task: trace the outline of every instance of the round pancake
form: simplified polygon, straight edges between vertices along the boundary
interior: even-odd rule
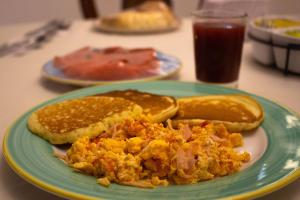
[[[115,124],[126,119],[134,119],[139,118],[143,111],[142,108],[133,102],[122,98],[93,96],[95,97],[86,97],[64,101],[56,104],[46,106],[32,113],[28,120],[28,126],[31,131],[47,140],[51,143],[54,144],[73,143],[78,137],[87,136],[91,138],[95,137],[111,128]]]
[[[177,103],[175,98],[170,96],[166,96],[143,92],[136,90],[129,89],[127,90],[119,90],[111,91],[106,93],[98,94],[96,94],[102,96],[121,97],[127,99],[134,102],[142,107],[145,115],[148,116],[149,120],[153,122],[163,122],[172,117],[177,113],[178,107]]]
[[[215,123],[223,123],[230,132],[234,132],[247,131],[258,127],[263,120],[264,116],[263,110],[260,104],[252,98],[248,96],[242,95],[209,95],[207,96],[199,96],[180,98],[177,100],[179,105],[179,109],[177,114],[172,121],[172,125],[176,127],[180,123],[187,123],[191,125],[198,125],[204,121],[211,121]]]

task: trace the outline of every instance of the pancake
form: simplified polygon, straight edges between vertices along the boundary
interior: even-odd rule
[[[262,108],[260,104],[254,99],[248,96],[242,95],[211,95],[209,96],[200,96],[180,98],[177,100],[179,107],[178,113],[172,120],[172,125],[176,127],[180,123],[187,123],[191,125],[198,125],[202,122],[207,121],[211,121],[215,123],[223,123],[230,132],[237,132],[246,131],[254,129],[259,126],[262,121],[264,117],[264,113]]]
[[[142,107],[145,115],[148,116],[149,120],[153,122],[162,122],[174,116],[177,112],[178,108],[176,100],[174,97],[168,96],[158,95],[150,93],[138,91],[139,90],[133,90],[129,89],[131,90],[117,90],[105,93],[100,94],[96,94],[102,96],[121,97],[127,99],[134,102]]]
[[[126,119],[137,119],[142,113],[142,108],[131,101],[122,98],[112,97],[95,97],[86,97],[64,101],[56,104],[48,105],[32,113],[28,120],[28,128],[34,133],[49,141],[50,143],[55,144],[73,143],[78,138],[84,136],[91,138],[95,137],[111,128],[115,124]]]

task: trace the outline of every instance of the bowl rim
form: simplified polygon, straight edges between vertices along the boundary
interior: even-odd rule
[[[255,22],[258,20],[266,19],[270,19],[283,18],[293,20],[298,20],[300,23],[300,15],[277,15],[273,14],[275,15],[270,15],[254,17],[254,18],[250,20],[249,25],[256,29],[261,30],[265,32],[272,32],[276,30],[279,30],[291,28],[297,27],[296,26],[292,27],[278,28],[274,28],[276,29],[261,27],[256,25]]]
[[[297,37],[289,35],[286,33],[287,31],[298,30],[300,33],[300,26],[294,26],[296,27],[292,27],[284,29],[274,31],[274,35],[278,35],[294,40],[300,41],[300,37]]]

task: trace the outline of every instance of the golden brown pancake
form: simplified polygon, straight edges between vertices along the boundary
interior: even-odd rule
[[[134,102],[142,107],[145,115],[147,115],[152,122],[162,122],[174,116],[176,113],[178,109],[177,103],[175,98],[170,96],[165,96],[153,94],[152,93],[142,92],[137,90],[133,90],[129,89],[131,90],[117,90],[105,93],[100,94],[96,94],[98,95],[105,96],[120,97],[127,99]]]
[[[252,98],[248,96],[242,95],[211,95],[209,96],[203,96],[189,97],[181,98],[177,100],[179,107],[177,115],[173,119],[173,125],[176,126],[180,123],[187,123],[191,125],[195,125],[200,123],[204,121],[211,121],[217,123],[224,123],[224,124],[230,132],[237,132],[250,130],[256,128],[262,122],[264,115],[263,110],[259,103]]]
[[[28,120],[28,128],[34,133],[54,144],[73,143],[78,137],[87,136],[91,138],[95,137],[111,128],[114,124],[126,119],[134,119],[139,117],[142,113],[142,108],[131,101],[122,98],[95,96],[93,97],[86,97],[64,101],[56,104],[48,105],[32,113]]]

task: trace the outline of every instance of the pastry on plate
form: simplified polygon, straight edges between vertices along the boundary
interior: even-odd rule
[[[114,28],[122,30],[151,30],[166,29],[178,26],[178,21],[176,17],[172,12],[168,6],[162,2],[154,2],[150,1],[142,4],[132,9],[129,9],[114,15],[101,18],[101,26],[105,27]]]

